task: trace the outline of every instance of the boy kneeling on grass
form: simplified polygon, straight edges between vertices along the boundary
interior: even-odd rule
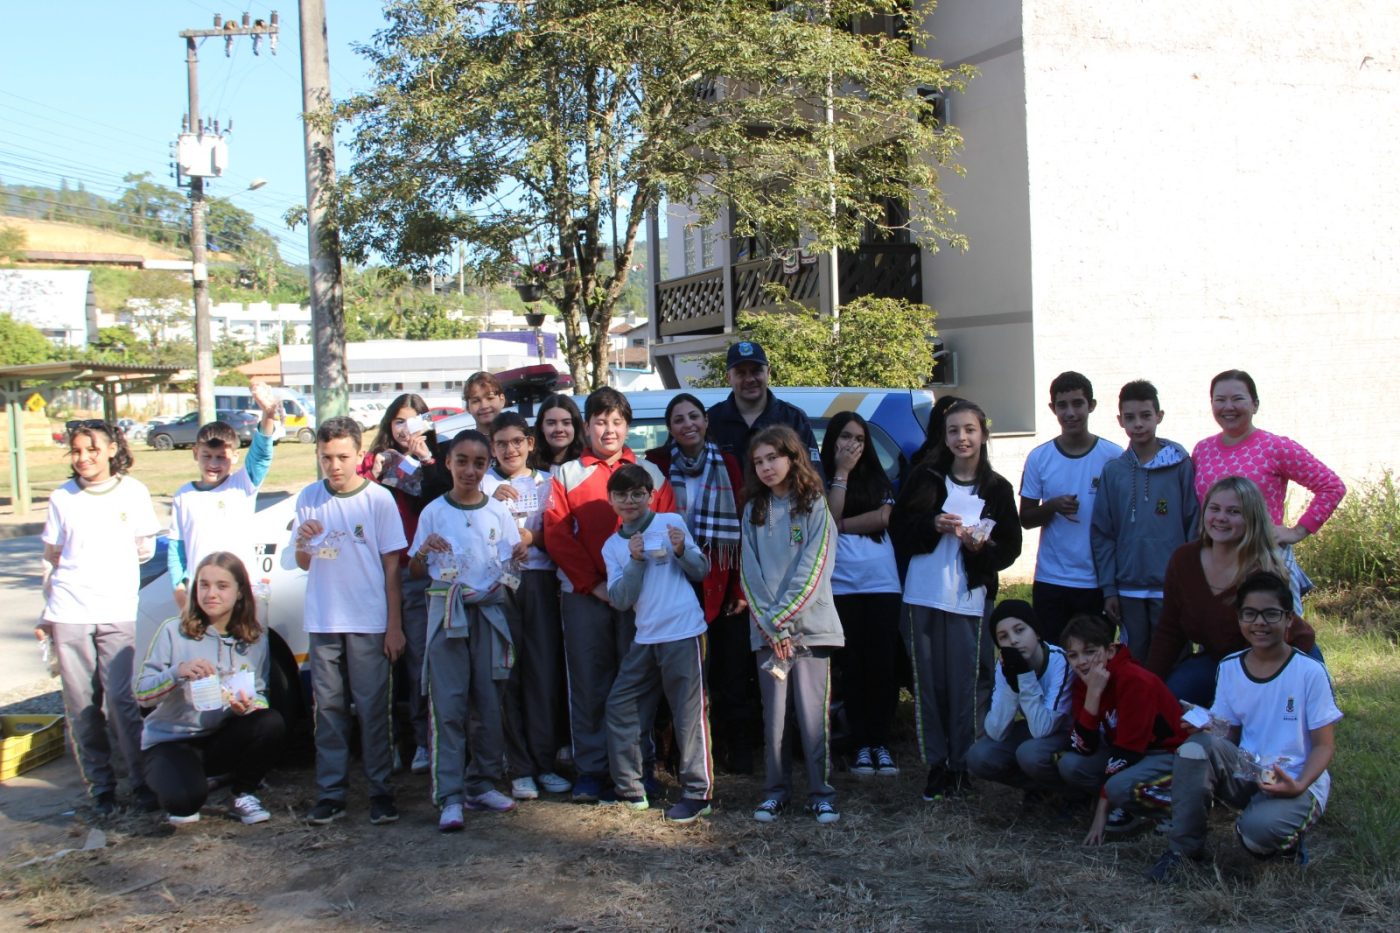
[[[704,579],[710,563],[688,532],[682,515],[655,512],[648,507],[653,488],[650,472],[635,464],[624,464],[607,481],[608,498],[621,523],[619,531],[607,539],[601,552],[607,569],[608,598],[614,608],[622,612],[635,607],[636,631],[634,642],[621,661],[607,701],[606,710],[609,762],[619,804],[641,811],[649,807],[643,784],[641,726],[652,718],[641,714],[644,708],[654,710],[663,691],[671,708],[680,761],[679,772],[683,798],[664,812],[666,820],[684,825],[710,813],[713,776],[708,731],[704,655],[706,621],[693,585]]]
[[[1327,803],[1330,781],[1327,767],[1334,754],[1334,724],[1341,719],[1330,678],[1323,664],[1284,642],[1292,617],[1293,596],[1288,583],[1276,575],[1262,570],[1251,575],[1239,586],[1235,602],[1240,628],[1250,647],[1225,657],[1219,664],[1214,702],[1207,722],[1203,710],[1189,727],[1198,728],[1177,750],[1173,769],[1171,826],[1168,849],[1146,875],[1152,882],[1173,882],[1185,859],[1200,860],[1204,855],[1209,803],[1216,798],[1242,811],[1234,827],[1244,849],[1260,859],[1280,855],[1305,864],[1304,833],[1319,819]]]

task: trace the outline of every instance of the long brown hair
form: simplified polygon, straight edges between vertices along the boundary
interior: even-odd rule
[[[752,458],[754,450],[761,445],[771,446],[779,455],[790,459],[790,468],[788,476],[789,494],[794,499],[794,510],[798,515],[810,512],[815,502],[824,498],[821,478],[810,462],[808,451],[794,430],[784,425],[774,425],[761,430],[751,438],[746,456],[744,500],[752,504],[750,519],[754,525],[763,525],[767,518],[769,503],[773,494],[771,489],[758,479]]]
[[[404,393],[393,399],[382,417],[375,437],[369,451],[372,454],[379,454],[391,449],[399,450],[399,446],[393,435],[393,424],[401,410],[406,407],[421,415],[428,411],[428,406],[422,397],[413,393]]]
[[[181,621],[180,630],[182,635],[192,640],[202,639],[210,624],[210,619],[199,604],[198,570],[211,565],[224,569],[234,578],[239,594],[230,617],[227,629],[228,635],[245,644],[253,644],[261,637],[263,629],[257,618],[256,604],[245,565],[242,560],[232,553],[221,551],[210,554],[201,561],[191,579],[190,593]]]
[[[1237,573],[1230,587],[1236,587],[1248,576],[1258,571],[1270,572],[1287,580],[1289,575],[1282,558],[1274,544],[1274,529],[1262,493],[1254,482],[1242,476],[1227,476],[1216,481],[1209,489],[1202,502],[1198,532],[1202,548],[1213,549],[1214,545],[1207,532],[1207,508],[1211,499],[1220,492],[1233,492],[1240,502],[1245,526],[1242,538],[1236,546],[1237,560]]]

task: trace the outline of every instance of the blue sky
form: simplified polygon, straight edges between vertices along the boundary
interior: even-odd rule
[[[279,239],[283,257],[294,263],[306,262],[306,228],[291,233],[280,220],[286,209],[305,202],[300,108],[301,96],[297,2],[224,4],[211,0],[130,0],[120,3],[85,0],[8,0],[0,5],[0,180],[57,187],[62,178],[108,197],[121,191],[123,174],[146,171],[158,182],[170,185],[170,150],[187,107],[184,29],[212,28],[213,13],[237,19],[245,10],[265,20],[272,9],[279,10],[281,30],[278,53],[253,56],[250,38],[236,39],[232,58],[226,58],[223,39],[205,39],[199,50],[200,108],[205,117],[232,122],[229,172],[206,188],[254,214],[259,224]],[[338,100],[368,85],[366,62],[351,46],[369,43],[384,21],[375,0],[327,0],[332,93]],[[268,180],[257,192],[244,190],[254,177]],[[349,167],[342,148],[339,166]]]

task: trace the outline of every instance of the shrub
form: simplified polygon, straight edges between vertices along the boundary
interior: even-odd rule
[[[1377,479],[1364,481],[1348,491],[1347,496],[1318,534],[1308,537],[1296,547],[1299,562],[1322,592],[1317,596],[1317,604],[1344,621],[1367,629],[1380,627],[1393,633],[1398,630],[1393,607],[1400,602],[1400,491],[1390,470]]]

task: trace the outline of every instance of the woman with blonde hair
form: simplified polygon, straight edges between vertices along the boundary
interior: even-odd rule
[[[1248,647],[1238,623],[1233,601],[1239,584],[1252,573],[1265,570],[1287,581],[1290,575],[1276,544],[1275,529],[1260,489],[1250,480],[1240,476],[1228,476],[1216,481],[1205,495],[1198,540],[1178,547],[1169,561],[1164,584],[1164,603],[1145,666],[1164,680],[1178,698],[1207,707],[1213,699],[1216,667],[1224,656]],[[1285,638],[1296,647],[1316,657],[1315,633],[1302,619],[1294,615]],[[1183,652],[1193,643],[1203,649],[1182,659]]]

